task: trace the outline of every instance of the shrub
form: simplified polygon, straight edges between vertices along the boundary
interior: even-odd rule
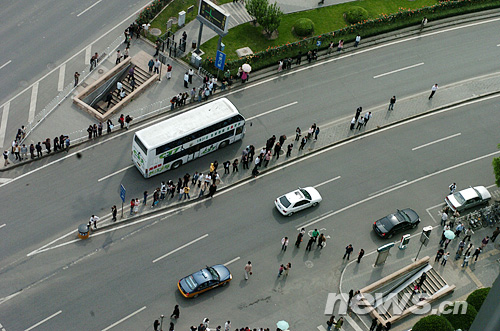
[[[451,313],[446,314],[442,314],[452,325],[456,329],[468,330],[472,324],[476,315],[477,315],[477,311],[472,304],[467,305],[467,309],[464,315],[461,312],[463,308],[459,307],[459,311],[455,314],[453,312],[455,305],[459,305],[461,304],[456,302],[452,305],[448,306],[446,310]]]
[[[421,319],[413,326],[412,331],[430,331],[428,330],[437,331],[453,331],[455,330],[452,325],[447,319],[442,316],[434,315],[430,315]]]
[[[488,288],[484,288],[478,289],[474,291],[467,297],[466,302],[470,305],[474,306],[474,307],[478,312],[490,290],[489,286]]]
[[[309,36],[313,34],[314,30],[314,24],[311,19],[305,18],[300,18],[295,22],[294,27],[294,31],[296,35],[303,37]]]
[[[361,22],[368,19],[369,17],[367,10],[361,7],[356,6],[352,6],[345,14],[345,18],[348,23],[353,24]]]

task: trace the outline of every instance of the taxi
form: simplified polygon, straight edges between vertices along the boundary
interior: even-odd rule
[[[221,264],[204,268],[183,278],[178,281],[178,288],[181,294],[186,298],[193,298],[202,293],[220,286],[225,286],[232,280],[232,276],[228,268]]]

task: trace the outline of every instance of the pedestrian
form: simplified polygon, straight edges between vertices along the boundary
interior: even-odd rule
[[[491,240],[492,242],[496,242],[495,241],[497,237],[500,233],[500,227],[496,227],[496,230],[492,233]]]
[[[337,321],[337,323],[335,325],[335,330],[341,330],[343,323],[343,317],[340,317]]]
[[[265,158],[264,167],[268,167],[266,166],[268,165],[271,158],[272,153],[271,150],[268,150],[266,154],[265,153]]]
[[[42,151],[42,149],[41,142],[38,142],[36,146],[37,156],[37,157],[41,157],[43,156]]]
[[[229,174],[230,172],[230,168],[231,162],[228,160],[223,163],[224,170],[224,174]]]
[[[471,240],[471,235],[475,234],[474,233],[472,229],[470,228],[469,228],[463,233],[465,234],[464,241],[467,239],[469,243]]]
[[[161,62],[157,59],[156,58],[154,65],[154,73],[159,74],[159,70],[161,65]]]
[[[92,224],[94,227],[94,229],[97,229],[97,222],[99,221],[99,217],[95,215],[91,215],[91,217],[89,221],[88,227],[90,228]]]
[[[160,323],[158,319],[157,318],[154,322],[154,331],[159,331],[158,329],[160,325]]]
[[[355,113],[355,117],[356,121],[358,120],[362,111],[362,107],[361,106],[357,108]]]
[[[372,323],[371,323],[369,331],[374,331],[377,326],[378,322],[377,318],[373,318],[372,321]]]
[[[186,88],[190,87],[188,86],[189,82],[189,76],[188,72],[185,72],[184,79],[184,87]]]
[[[24,143],[20,149],[21,153],[21,160],[27,159],[27,155],[28,149]],[[57,137],[56,138],[57,140]]]
[[[443,259],[441,263],[442,266],[445,266],[450,254],[451,253],[447,252],[443,255]]]
[[[277,142],[274,147],[274,152],[273,156],[276,156],[276,159],[279,159],[280,152],[281,150],[281,146],[280,142]]]
[[[348,244],[350,245],[347,245],[345,249],[345,253],[343,257],[343,259],[345,259],[347,255],[347,260],[349,260],[350,255],[353,251],[353,247],[352,244]]]
[[[314,140],[317,141],[318,136],[320,132],[320,128],[318,127],[316,127],[314,134],[315,135]]]
[[[117,50],[116,57],[116,59],[115,64],[119,64],[121,60],[122,56],[122,53],[121,55],[120,50]]]
[[[124,51],[123,54],[123,56],[124,60],[128,58],[129,56],[129,46],[127,46]]]
[[[435,261],[435,262],[439,262],[444,253],[444,251],[441,247],[437,252],[436,254]]]
[[[340,40],[337,47],[337,52],[339,52],[339,53],[343,50],[343,46],[344,42],[343,40]]]
[[[366,114],[365,112],[364,119],[364,124],[365,128],[368,122],[371,118],[372,117],[372,113],[371,112],[367,112]]]
[[[194,75],[194,71],[191,67],[188,71],[188,80],[189,84],[192,84],[192,80]]]
[[[190,103],[193,103],[195,101],[196,93],[196,89],[194,86],[193,88],[190,92]]]
[[[360,262],[365,253],[364,249],[361,249],[359,253],[358,254],[357,263],[361,263]]]
[[[248,280],[249,279],[249,275],[250,275],[254,274],[252,272],[252,266],[251,261],[247,261],[249,262],[245,265],[244,269],[245,273],[245,280]]]
[[[131,199],[130,208],[130,215],[133,215],[134,211],[135,203],[135,199]]]
[[[154,72],[153,71],[154,64],[154,60],[152,59],[150,59],[148,63],[149,74],[150,73]]]
[[[128,130],[130,123],[133,119],[130,115],[127,115],[125,118],[125,126],[126,130]]]
[[[350,303],[354,295],[354,291],[355,290],[351,289],[348,294],[348,298],[347,305],[350,305]]]
[[[75,72],[74,75],[74,87],[76,87],[78,85],[80,74],[77,72]]]
[[[469,263],[470,257],[470,253],[467,253],[464,257],[463,263],[462,263],[461,267],[464,268],[462,267],[467,267]]]
[[[359,45],[361,38],[359,34],[358,34],[355,39],[354,47],[357,47]]]
[[[152,56],[157,57],[159,54],[161,44],[160,40],[157,40],[155,43],[155,54]]]
[[[356,129],[362,130],[361,129],[364,125],[364,117],[360,116],[358,120]]]
[[[135,88],[136,83],[134,78],[133,77],[130,83],[131,88],[131,92],[132,92],[136,89]]]
[[[422,31],[425,26],[428,22],[428,19],[425,17],[424,17],[421,22],[420,27],[420,32]]]
[[[16,145],[14,149],[14,153],[16,161],[17,160],[21,160],[20,151],[20,147],[16,142]]]
[[[356,123],[356,117],[353,117],[350,123],[350,128],[351,132],[355,127]]]
[[[299,151],[304,149],[305,146],[307,142],[307,138],[305,137],[303,137],[301,141],[301,143],[299,147]]]
[[[301,136],[301,129],[298,127],[297,126],[296,131],[295,141],[299,141]]]
[[[116,219],[117,213],[117,209],[116,205],[113,205],[111,208],[112,216],[112,220],[113,222],[116,221],[117,217]]]
[[[315,242],[316,240],[319,235],[319,231],[316,229],[311,233],[311,236],[314,240]]]
[[[211,186],[210,184],[209,192],[208,196],[211,198],[212,198],[216,191],[217,187],[214,182]]]
[[[424,271],[419,279],[417,286],[419,290],[421,288],[427,277],[426,271],[425,273]]]
[[[430,100],[434,95],[436,92],[438,88],[438,84],[437,83],[433,85],[431,89],[431,93],[428,99]]]
[[[31,144],[30,145],[30,149],[29,147],[30,155],[31,159],[34,159],[35,157],[34,153],[35,151],[35,147],[33,143]]]
[[[3,153],[4,162],[4,166],[6,166],[10,164],[10,162],[8,162],[9,155],[9,151],[7,150],[6,149]]]
[[[184,199],[190,199],[190,197],[189,193],[190,189],[189,186],[186,185],[183,189],[184,197]]]
[[[483,239],[481,243],[481,249],[485,249],[484,248],[489,242],[489,236],[487,236],[484,238]]]
[[[277,278],[279,278],[282,274],[284,270],[284,266],[282,263],[279,268]]]
[[[454,181],[453,183],[449,185],[450,195],[454,193],[456,189],[456,184]]]
[[[292,150],[293,148],[293,144],[291,143],[287,146],[287,150],[286,157],[290,157],[291,155]]]
[[[64,141],[65,149],[67,153],[69,152],[70,144],[70,140],[69,136],[62,136],[64,137]]]
[[[173,312],[170,317],[172,318],[173,317],[174,319],[178,319],[180,316],[180,312],[179,305],[175,305]]]
[[[322,249],[325,245],[326,247],[326,236],[325,238],[324,234],[321,234],[318,238],[317,249]]]
[[[281,251],[286,251],[287,247],[289,243],[289,241],[288,237],[283,237],[285,238],[282,238],[281,242],[282,246]]]
[[[295,241],[295,245],[298,249],[300,246],[301,241],[302,243],[302,239],[305,233],[305,228],[302,228],[299,232],[297,236],[296,243]]]
[[[394,109],[394,105],[396,102],[396,96],[392,96],[394,97],[390,98],[389,106],[388,109],[389,111]]]
[[[239,160],[237,159],[235,159],[232,164],[233,168],[232,173],[237,172],[238,172],[238,168]]]
[[[224,330],[225,331],[230,331],[231,327],[231,323],[229,320],[225,323]]]
[[[171,79],[172,73],[172,66],[169,64],[167,64],[167,79]]]
[[[443,211],[441,214],[441,226],[445,226],[447,222],[448,218],[448,215],[446,211]]]
[[[307,246],[306,247],[306,251],[311,251],[313,245],[315,241],[315,238],[313,237],[311,237],[308,242]]]
[[[206,330],[209,326],[209,318],[204,318],[202,322],[202,324]]]

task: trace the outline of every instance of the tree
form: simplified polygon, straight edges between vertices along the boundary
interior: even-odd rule
[[[421,319],[416,323],[412,329],[412,331],[430,331],[428,330],[437,331],[453,331],[454,329],[451,323],[446,319],[442,316],[434,315],[430,315]]]
[[[492,164],[495,177],[495,182],[498,188],[499,186],[500,188],[500,157],[495,157],[497,158],[493,158]],[[500,143],[497,147],[500,149]]]
[[[451,313],[440,315],[444,317],[451,323],[455,330],[460,329],[465,330],[469,330],[477,314],[477,310],[475,309],[473,305],[467,304],[465,314],[462,314],[460,310],[455,314],[453,313],[455,305],[460,305],[460,303],[456,302],[447,308]]]
[[[469,295],[466,300],[468,304],[474,306],[474,307],[478,312],[481,307],[487,296],[491,288],[489,286],[488,288],[484,288],[478,289],[474,291],[470,294]],[[500,164],[500,159],[499,162]]]
[[[282,19],[283,13],[280,9],[276,2],[273,4],[268,6],[267,8],[267,12],[266,14],[259,23],[264,29],[264,30],[268,37],[270,37],[274,31],[278,29],[280,25]]]
[[[262,18],[266,16],[267,11],[268,1],[266,0],[247,0],[245,5],[246,11],[247,9],[248,14],[254,18],[254,23],[258,23],[261,24],[259,22]]]

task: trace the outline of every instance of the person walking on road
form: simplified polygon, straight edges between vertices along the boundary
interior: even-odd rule
[[[364,124],[365,128],[368,122],[371,118],[372,117],[372,113],[371,112],[367,112],[364,116]]]
[[[316,127],[314,134],[315,135],[314,140],[317,141],[319,133],[320,133],[320,128],[318,127]]]
[[[394,106],[396,102],[396,96],[392,96],[394,97],[390,98],[389,107],[388,106],[388,111],[393,110],[394,110]]]
[[[311,237],[308,242],[306,247],[306,251],[311,251],[313,245],[315,241],[315,238],[313,237]]]
[[[245,273],[245,280],[248,280],[249,279],[249,275],[252,275],[252,266],[251,261],[247,261],[249,262],[245,265],[244,269]]]
[[[297,236],[296,243],[295,241],[295,245],[298,249],[300,246],[301,241],[302,243],[302,239],[305,233],[305,229],[303,227],[299,232]]]
[[[327,327],[327,331],[331,331],[332,327],[334,327],[335,323],[334,318],[335,320],[335,316],[333,314],[327,322],[326,321]]]
[[[95,215],[91,215],[91,217],[88,225],[90,229],[91,224],[92,225],[94,226],[94,229],[97,229],[97,222],[99,221],[99,217]]]
[[[282,238],[281,242],[282,246],[281,251],[286,251],[287,247],[289,243],[289,241],[288,237],[283,237],[285,238]]]
[[[121,60],[122,56],[121,52],[119,51],[121,50],[117,50],[116,57],[116,59],[115,64],[119,64]]]
[[[317,248],[322,249],[326,244],[326,236],[325,238],[324,234],[321,234],[318,238]]]
[[[455,182],[453,182],[453,183],[449,185],[450,195],[453,194],[454,194],[454,193],[456,189],[456,187],[457,187]]]
[[[361,249],[359,253],[358,254],[357,263],[361,263],[360,262],[365,253],[364,249]]]
[[[462,263],[461,267],[463,268],[468,266],[470,259],[470,253],[467,253],[464,257],[463,263]]]
[[[343,317],[340,317],[337,321],[337,323],[335,325],[335,330],[341,330],[343,323]]]
[[[357,118],[353,117],[350,123],[350,128],[351,132],[355,127],[356,123],[356,119]]]
[[[361,38],[359,34],[358,34],[355,39],[354,47],[357,47],[359,45]]]
[[[437,83],[433,85],[431,89],[431,93],[428,99],[430,100],[432,97],[433,99],[433,97],[436,92],[438,88],[438,84]]]
[[[421,22],[420,27],[420,32],[421,32],[428,22],[428,19],[425,17],[424,17]]]
[[[77,72],[75,72],[74,77],[74,87],[76,87],[78,85],[80,74]]]
[[[360,115],[362,111],[362,107],[358,107],[355,114],[355,120],[357,121],[360,116]]]
[[[185,72],[184,79],[184,87],[186,88],[190,87],[188,86],[189,82],[189,76],[188,72]]]
[[[500,233],[500,227],[496,227],[496,229],[492,234],[491,238],[491,242],[495,242],[495,241],[497,237]]]
[[[356,129],[361,130],[361,129],[364,125],[364,117],[359,117],[357,124],[357,125]]]
[[[156,58],[154,65],[154,72],[155,74],[159,74],[159,70],[161,65],[161,62],[157,59]]]
[[[277,278],[279,278],[282,274],[284,270],[284,266],[282,263],[279,268]]]
[[[345,253],[343,257],[344,260],[347,256],[347,260],[349,260],[350,255],[353,251],[353,247],[352,244],[348,244],[350,245],[347,245],[345,249]]]
[[[176,319],[178,319],[180,316],[180,312],[179,305],[175,305],[173,312],[170,317]]]
[[[150,75],[153,72],[154,62],[153,58],[152,60],[151,58],[150,61],[148,63],[148,68]]]
[[[441,263],[442,266],[445,266],[448,260],[450,253],[448,252],[444,254]]]
[[[114,223],[117,219],[117,209],[116,205],[114,205],[111,207],[112,215],[112,220]]]

